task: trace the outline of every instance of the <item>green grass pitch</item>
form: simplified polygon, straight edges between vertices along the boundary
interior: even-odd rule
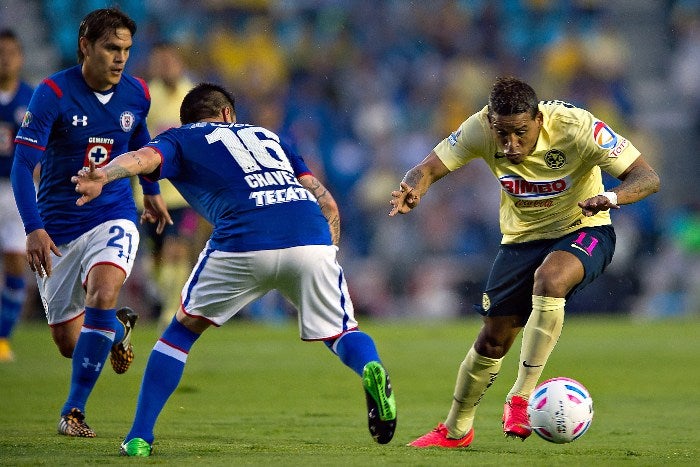
[[[480,325],[476,318],[445,322],[396,321],[382,322],[364,321],[363,328],[373,336],[392,378],[399,411],[397,434],[389,445],[376,445],[367,433],[364,396],[359,378],[341,363],[320,343],[304,343],[299,340],[295,323],[264,325],[234,319],[224,327],[207,331],[192,350],[181,384],[158,419],[154,455],[148,459],[118,458],[118,446],[130,426],[144,365],[158,334],[154,324],[138,323],[134,336],[136,362],[126,375],[115,375],[107,365],[87,406],[87,420],[99,436],[94,439],[66,438],[55,433],[58,414],[67,393],[71,361],[60,357],[43,322],[20,323],[14,335],[15,363],[0,365],[0,465],[164,464],[169,465],[491,465],[495,466],[590,465],[698,465],[700,461],[700,320],[635,323],[629,319],[574,316],[567,320],[560,340],[542,377],[567,376],[580,380],[589,390],[594,400],[595,417],[589,432],[569,445],[552,445],[533,435],[525,443],[503,438],[500,421],[504,398],[515,377],[519,340],[505,360],[501,374],[486,395],[477,413],[475,441],[470,448],[452,451],[410,448],[405,445],[443,420],[449,407],[457,369]]]

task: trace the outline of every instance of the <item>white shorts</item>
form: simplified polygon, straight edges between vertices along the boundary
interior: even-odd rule
[[[276,289],[292,303],[297,310],[300,336],[303,340],[322,340],[334,338],[349,330],[358,328],[343,271],[336,259],[337,247],[328,245],[310,245],[281,249],[236,253],[211,250],[207,244],[182,291],[182,309],[188,315],[201,317],[218,326],[229,320],[246,305],[271,290]]]
[[[128,278],[132,269],[139,243],[139,233],[135,224],[130,220],[120,219],[101,224],[67,244],[57,246],[63,256],[52,256],[52,277],[41,277],[37,275],[39,290],[49,326],[70,321],[84,312],[86,294],[85,287],[88,274],[93,267],[99,264],[111,264],[123,270]]]
[[[22,221],[17,208],[10,181],[7,179],[0,179],[0,251],[6,253],[26,254],[26,237]]]

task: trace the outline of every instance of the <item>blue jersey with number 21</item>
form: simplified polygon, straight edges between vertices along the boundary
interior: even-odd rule
[[[251,125],[204,122],[184,125],[167,131],[147,144],[162,155],[161,173],[153,173],[150,178],[168,178],[193,208],[214,225],[209,247],[223,251],[236,252],[278,249],[304,245],[332,245],[329,227],[315,198],[298,182],[297,177],[311,173],[302,158],[268,129]]]
[[[137,213],[129,180],[118,180],[105,187],[102,196],[93,203],[80,207],[75,204],[76,196],[75,187],[70,181],[72,175],[92,162],[98,167],[104,166],[114,157],[129,150],[140,148],[151,139],[146,126],[146,117],[151,104],[146,84],[141,80],[125,74],[119,83],[105,93],[93,91],[88,85],[81,72],[81,66],[77,65],[54,74],[45,80],[36,88],[15,141],[16,145],[13,169],[15,196],[27,233],[44,227],[55,243],[62,246],[102,223],[118,219],[137,221]],[[37,163],[41,164],[39,191],[35,194],[32,173]]]

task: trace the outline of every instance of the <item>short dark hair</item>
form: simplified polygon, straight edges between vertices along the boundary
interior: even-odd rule
[[[105,8],[95,10],[87,14],[80,24],[78,34],[78,46],[77,51],[78,63],[82,63],[84,59],[84,55],[80,49],[79,41],[81,37],[85,37],[90,43],[94,43],[108,32],[115,32],[120,28],[127,28],[133,37],[136,32],[136,22],[118,8]]]
[[[234,97],[224,88],[218,85],[210,83],[200,83],[190,90],[184,98],[180,110],[180,119],[182,124],[193,123],[209,118],[216,117],[223,107],[230,107],[235,114],[235,106]]]
[[[6,39],[13,40],[19,43],[19,38],[15,32],[13,30],[9,29],[4,29],[0,30],[0,39]]]
[[[0,40],[6,40],[14,42],[22,53],[23,51],[22,43],[17,35],[14,30],[9,29],[4,29],[0,30]]]
[[[534,118],[537,114],[539,100],[533,88],[523,81],[511,76],[506,77],[499,77],[494,84],[490,93],[488,103],[489,113],[504,116],[513,115],[523,113],[529,113]]]

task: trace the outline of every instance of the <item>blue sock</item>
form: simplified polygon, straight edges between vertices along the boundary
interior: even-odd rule
[[[115,332],[114,327],[115,309],[102,310],[85,306],[85,314],[83,326],[72,356],[72,368],[71,385],[69,395],[61,413],[65,415],[73,408],[77,408],[84,412],[87,400],[103,368],[111,349]]]
[[[380,362],[377,350],[371,337],[363,332],[359,331],[352,331],[344,334],[334,341],[325,341],[326,345],[337,354],[341,361],[356,373],[361,376],[365,365],[372,361]]]
[[[19,319],[22,308],[26,295],[25,282],[22,277],[14,276],[7,276],[5,280],[5,285],[0,298],[0,338],[9,338],[15,326]]]
[[[154,438],[154,428],[156,421],[166,402],[177,387],[182,376],[189,351],[200,335],[189,330],[174,318],[155,345],[151,353],[145,370],[139,395],[134,420],[131,428],[125,439],[126,441],[139,437],[152,445]]]
[[[117,344],[120,343],[123,338],[125,334],[125,330],[124,325],[116,316],[116,312],[115,311],[114,318],[114,322],[113,326],[115,330],[115,334],[113,342],[113,344]]]

